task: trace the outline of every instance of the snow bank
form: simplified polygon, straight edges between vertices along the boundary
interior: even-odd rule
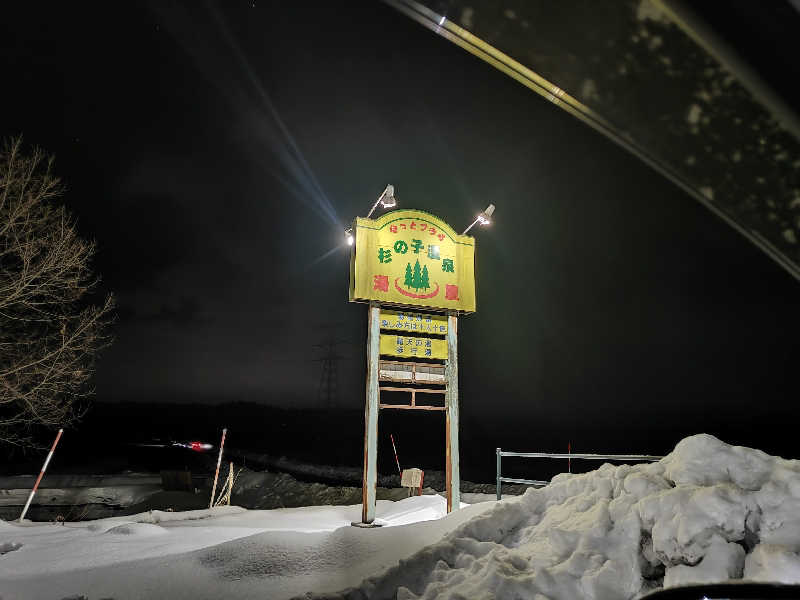
[[[608,600],[629,599],[662,586],[745,578],[781,582],[800,582],[800,461],[789,461],[743,447],[730,446],[709,435],[695,435],[680,442],[672,453],[657,463],[614,466],[607,464],[587,474],[556,476],[549,486],[503,502],[458,527],[437,543],[427,547],[382,575],[364,581],[357,587],[325,598],[384,599],[530,598],[536,600]]]

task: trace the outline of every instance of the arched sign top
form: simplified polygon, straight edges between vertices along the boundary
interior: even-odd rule
[[[384,214],[374,220],[376,228],[379,229],[389,226],[394,222],[410,218],[420,223],[427,223],[438,230],[455,243],[467,243],[474,246],[474,238],[471,236],[464,236],[458,235],[452,227],[439,217],[425,211],[413,209],[398,209]],[[461,241],[468,240],[468,242]]]
[[[466,313],[475,312],[474,254],[475,242],[474,237],[457,234],[445,221],[425,211],[408,209],[401,209],[386,213],[377,219],[356,218],[353,229],[356,241],[352,247],[351,264],[350,300],[358,302],[378,301],[382,304]]]

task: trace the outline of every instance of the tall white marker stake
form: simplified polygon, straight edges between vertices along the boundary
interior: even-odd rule
[[[227,429],[225,427],[223,430],[216,469],[215,474],[212,490],[210,501],[209,508],[213,508],[214,501],[218,478],[221,462]]]
[[[54,442],[48,454],[41,470],[32,489],[21,514],[18,521],[21,523],[25,516],[45,472],[52,457],[55,449],[63,433],[63,429],[59,429]]]

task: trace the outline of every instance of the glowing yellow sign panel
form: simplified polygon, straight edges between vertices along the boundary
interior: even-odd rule
[[[390,310],[380,310],[380,328],[393,331],[411,333],[425,333],[443,335],[447,334],[447,329],[448,321],[446,316],[433,314],[394,311]]]
[[[416,210],[395,210],[375,219],[357,218],[354,225],[355,242],[351,259],[350,301],[374,301],[401,306],[424,307],[468,313],[475,311],[474,250],[476,241],[470,236],[457,235],[443,220],[424,212]]]
[[[387,333],[380,335],[380,355],[408,358],[448,359],[448,349],[446,340],[423,337],[411,337]]]

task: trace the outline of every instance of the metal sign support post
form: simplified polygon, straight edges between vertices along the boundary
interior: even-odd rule
[[[379,411],[383,409],[444,412],[446,432],[446,499],[448,512],[460,509],[458,357],[457,338],[458,315],[475,313],[475,239],[463,233],[459,234],[443,220],[425,211],[400,208],[377,218],[356,218],[346,235],[351,247],[349,301],[369,302],[364,446],[361,521],[352,524],[363,527],[376,527],[377,463]],[[488,224],[492,205],[473,224]],[[399,394],[410,395],[410,404],[396,403]],[[388,393],[382,403],[382,392]]]
[[[379,401],[379,357],[380,335],[380,305],[374,301],[369,304],[368,321],[366,396],[365,416],[364,458],[362,493],[362,522],[354,525],[368,526],[372,525],[375,518],[376,502],[378,423]]]
[[[448,358],[445,369],[446,387],[446,435],[447,439],[446,456],[446,476],[447,512],[449,513],[460,508],[460,485],[459,442],[458,365],[457,332],[458,318],[456,313],[450,312],[448,316],[447,342],[448,348]]]

